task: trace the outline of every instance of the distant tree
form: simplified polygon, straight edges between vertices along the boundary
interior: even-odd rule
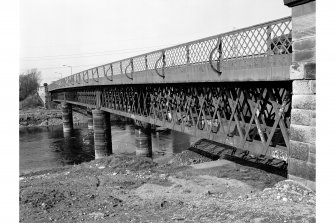
[[[37,92],[40,85],[41,79],[41,72],[35,68],[33,69],[27,71],[27,72],[20,74],[19,79],[19,100],[21,101],[23,100],[30,95]]]

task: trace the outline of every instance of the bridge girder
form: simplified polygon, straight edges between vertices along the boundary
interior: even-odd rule
[[[291,99],[291,82],[281,82],[228,83],[204,83],[182,84],[148,85],[119,85],[69,89],[52,93],[53,101],[62,101],[90,108],[96,108],[133,119],[165,127],[199,137],[209,139],[263,156],[286,160],[289,144],[288,129],[290,125]]]

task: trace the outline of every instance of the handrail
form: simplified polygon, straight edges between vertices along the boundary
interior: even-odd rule
[[[154,69],[158,75],[165,78],[165,68],[176,66],[208,62],[215,71],[220,74],[222,69],[220,65],[222,60],[228,59],[258,56],[272,56],[274,50],[280,51],[277,42],[283,45],[288,44],[284,50],[285,53],[292,53],[288,48],[292,46],[292,39],[287,35],[291,35],[291,28],[289,27],[291,23],[291,17],[285,17],[283,18],[274,20],[255,25],[208,37],[150,52],[105,64],[82,71],[84,73],[90,71],[92,72],[92,79],[97,82],[99,81],[99,73],[98,68],[103,67],[104,77],[111,81],[116,72],[112,71],[117,67],[112,65],[119,65],[120,74],[125,74],[128,78],[132,79],[136,68],[136,72],[139,71]],[[108,79],[105,69],[107,65],[111,68],[112,77]],[[158,66],[160,60],[162,60],[162,71],[160,74]],[[128,72],[130,65],[132,69],[130,78]],[[125,67],[122,66],[128,61],[132,61]],[[214,66],[213,61],[218,61],[217,66]],[[140,60],[144,60],[144,65],[139,63]],[[218,56],[213,53],[218,49]],[[247,49],[236,49],[239,47],[244,47]],[[134,64],[134,59],[137,59],[137,64]],[[96,71],[97,78],[94,77]],[[83,78],[84,82],[89,82]],[[161,55],[157,58],[160,53]]]

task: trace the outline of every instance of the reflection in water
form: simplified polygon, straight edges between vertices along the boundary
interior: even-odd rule
[[[20,128],[20,173],[25,173],[33,171],[76,164],[83,162],[89,161],[94,159],[94,139],[92,130],[88,130],[87,124],[76,125],[72,133],[63,133],[62,126],[42,127],[34,127]],[[158,128],[159,130],[151,134],[152,140],[153,158],[156,159],[165,156],[169,156],[174,153],[178,153],[186,149],[195,141],[194,137],[167,129]],[[135,154],[135,128],[132,120],[122,119],[124,120],[114,120],[111,122],[112,132],[112,145],[114,154],[127,153]]]

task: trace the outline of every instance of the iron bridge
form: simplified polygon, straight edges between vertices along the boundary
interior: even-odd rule
[[[92,68],[61,79],[49,85],[49,91],[54,102],[64,102],[93,109],[97,108],[104,111],[160,126],[218,142],[243,150],[262,157],[271,157],[286,161],[289,148],[289,134],[292,84],[289,78],[289,68],[292,62],[291,16],[281,19],[237,30],[163,49]]]

